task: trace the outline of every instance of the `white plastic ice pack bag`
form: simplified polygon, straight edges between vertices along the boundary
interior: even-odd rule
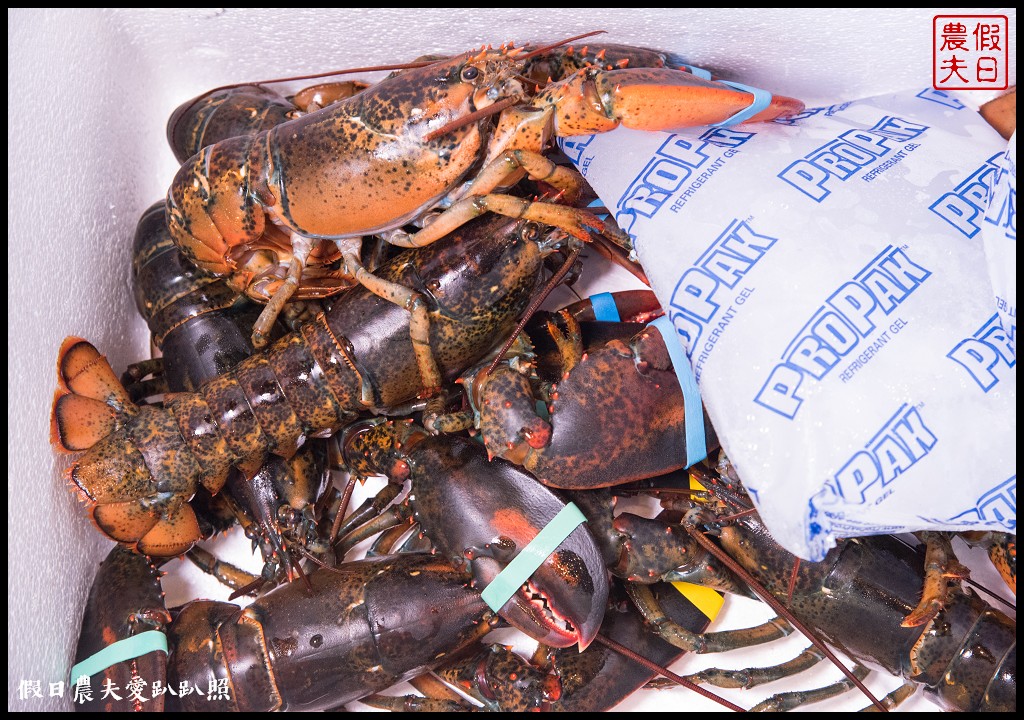
[[[723,128],[699,128],[673,135],[625,130],[560,142],[636,245],[637,254],[684,347],[720,440],[776,540],[803,559],[818,560],[842,537],[932,529],[1015,531],[1015,358],[996,309],[981,230],[1006,144],[979,115],[945,94],[928,89],[812,109],[788,121]]]

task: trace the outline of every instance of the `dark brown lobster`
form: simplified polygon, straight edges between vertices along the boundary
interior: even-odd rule
[[[160,201],[145,211],[138,222],[133,247],[132,279],[137,308],[149,326],[160,357],[131,366],[125,374],[126,387],[135,399],[173,392],[194,392],[204,383],[226,372],[253,353],[249,334],[260,307],[227,286],[224,280],[196,268],[183,257],[168,233],[163,205]],[[318,536],[318,504],[330,481],[324,440],[309,440],[289,459],[273,456],[250,479],[233,469],[226,480],[227,492],[212,496],[202,487],[190,504],[197,514],[204,538],[225,529],[237,518],[253,541],[258,543],[265,559],[264,576],[267,581],[294,575],[295,555],[305,550],[326,557],[327,547]],[[281,328],[275,336],[286,334]]]
[[[926,690],[943,709],[965,711],[1012,711],[1016,708],[1016,622],[958,582],[952,583],[944,600],[928,620],[913,625],[907,620],[920,604],[926,581],[925,553],[894,536],[878,535],[844,540],[819,563],[801,561],[774,542],[734,478],[719,479],[715,473],[702,471],[699,478],[708,502],[695,507],[686,501],[663,499],[665,505],[686,511],[685,525],[710,531],[716,544],[818,636],[856,661],[871,663]],[[786,709],[800,698],[786,697],[764,709]],[[706,680],[726,675],[708,671]]]
[[[300,582],[279,586],[244,609],[229,603],[197,600],[169,612],[164,606],[158,571],[147,558],[116,546],[100,567],[88,601],[75,661],[82,664],[99,651],[146,632],[164,635],[166,651],[153,650],[98,670],[93,664],[77,665],[70,682],[81,687],[80,676],[87,676],[91,699],[75,706],[84,711],[180,710],[219,711],[326,710],[392,685],[443,661],[448,653],[479,639],[490,630],[493,615],[459,570],[431,555],[411,554],[365,560],[310,574],[311,594]],[[104,699],[99,692],[108,680],[115,693]],[[154,693],[153,683],[165,686],[161,694]]]
[[[204,385],[198,392],[172,394],[161,407],[136,407],[98,351],[82,339],[68,338],[61,350],[58,363],[59,387],[52,410],[51,437],[56,447],[67,452],[87,451],[71,469],[71,481],[89,505],[92,518],[105,533],[148,554],[177,555],[202,535],[187,502],[202,485],[214,494],[223,486],[230,468],[238,467],[250,478],[272,453],[288,459],[309,436],[327,436],[366,411],[380,411],[415,400],[424,390],[407,310],[359,288],[309,324]],[[543,259],[551,250],[536,224],[488,216],[428,248],[402,255],[382,267],[381,274],[412,288],[430,319],[423,337],[415,337],[435,358],[448,381],[456,377],[507,335],[537,290]]]
[[[462,380],[471,390],[478,426],[489,452],[522,465],[549,486],[568,489],[590,489],[626,483],[667,473],[685,467],[688,449],[683,394],[661,331],[635,322],[595,322],[591,305],[585,300],[558,313],[535,316],[527,332],[535,347],[528,353],[516,354],[489,373],[471,372]],[[633,294],[614,294],[622,306],[621,317],[650,319],[661,313],[653,293],[638,291]],[[698,449],[701,457],[719,444],[714,430],[702,407],[697,407],[706,445]]]

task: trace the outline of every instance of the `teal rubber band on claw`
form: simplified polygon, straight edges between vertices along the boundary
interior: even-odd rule
[[[596,321],[601,322],[620,322],[621,319],[612,294],[607,292],[593,295],[590,298]]]
[[[134,636],[115,642],[72,667],[70,675],[72,685],[82,676],[88,677],[101,672],[117,663],[136,658],[155,651],[161,651],[167,654],[168,650],[166,635],[160,631],[153,630],[144,632]]]
[[[719,123],[713,125],[710,127],[727,127],[742,123],[759,113],[770,105],[773,96],[770,92],[735,82],[720,80],[719,83],[753,95],[754,99],[750,106],[738,112],[731,117]]]
[[[668,316],[662,316],[649,324],[660,332],[663,338],[683,393],[684,403],[684,416],[687,458],[686,463],[687,468],[707,457],[706,438],[704,427],[702,402],[697,384],[689,361],[680,343],[674,326]]]
[[[574,503],[569,503],[541,530],[491,582],[480,595],[493,612],[497,612],[532,575],[570,533],[587,520]]]

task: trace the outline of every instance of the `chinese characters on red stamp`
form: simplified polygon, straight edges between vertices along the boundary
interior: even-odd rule
[[[936,15],[933,19],[933,88],[940,90],[973,90],[977,89],[1002,90],[1008,88],[1008,21],[1005,15]]]

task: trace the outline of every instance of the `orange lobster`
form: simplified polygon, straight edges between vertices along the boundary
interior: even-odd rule
[[[342,256],[340,273],[414,313],[414,324],[426,322],[409,289],[379,279],[363,267],[358,256],[362,235],[380,234],[393,244],[409,248],[429,244],[487,210],[553,225],[584,241],[597,232],[627,247],[630,240],[621,231],[573,205],[584,186],[576,171],[555,164],[540,154],[554,137],[606,132],[620,125],[659,132],[726,121],[751,105],[752,94],[674,68],[605,66],[603,54],[574,71],[575,64],[550,63],[570,74],[539,89],[523,75],[528,60],[550,52],[550,47],[531,52],[505,45],[496,51],[489,47],[399,72],[348,99],[252,136],[232,138],[207,147],[183,164],[167,195],[169,227],[181,249],[202,268],[218,274],[231,274],[236,287],[253,289],[267,264],[267,248],[289,266],[286,280],[264,286],[262,300],[270,300],[254,331],[253,344],[264,345],[266,331],[286,301],[306,284],[305,266],[321,244],[336,245]],[[531,201],[501,192],[526,176],[556,188],[563,204]],[[802,111],[801,101],[778,96],[746,121],[766,121]],[[424,352],[419,359],[425,397],[440,388],[436,363]],[[406,230],[436,208],[447,208],[419,230]],[[290,235],[290,252],[268,231],[276,226]]]

